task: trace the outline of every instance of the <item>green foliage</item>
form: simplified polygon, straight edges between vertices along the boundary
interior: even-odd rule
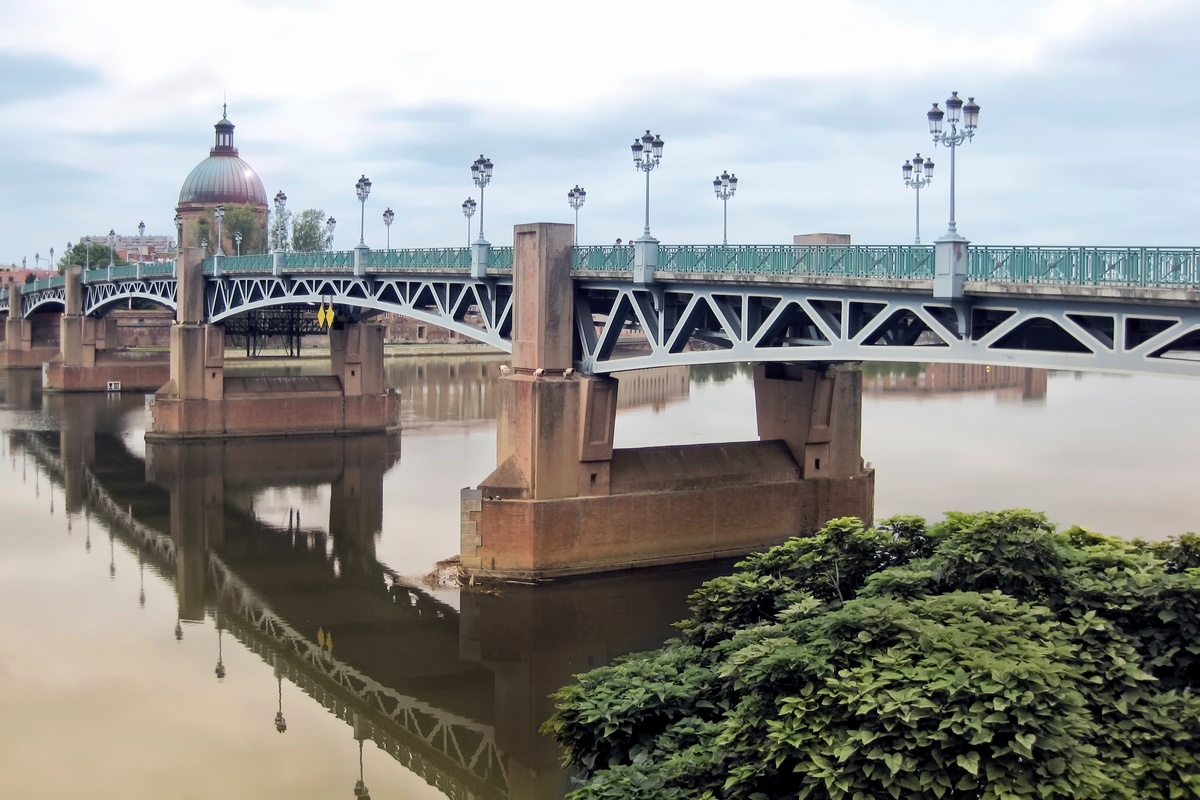
[[[243,236],[239,249],[242,255],[252,255],[266,252],[266,233],[262,221],[250,204],[226,204],[222,233],[224,241],[224,252],[228,255],[235,255],[239,252],[235,236],[239,233]]]
[[[918,517],[894,517],[868,529],[853,518],[834,520],[812,538],[796,539],[739,563],[737,573],[710,581],[690,597],[693,617],[680,624],[681,636],[656,652],[634,655],[587,674],[555,695],[558,711],[542,729],[558,738],[587,781],[571,799],[709,797],[751,800],[907,798],[1195,798],[1200,796],[1200,574],[1200,537],[1188,534],[1161,544],[1129,543],[1074,527],[1059,534],[1043,515],[1022,509],[974,514],[952,514],[931,529]]]
[[[306,209],[294,217],[292,223],[291,249],[295,252],[316,252],[328,250],[332,242],[332,236],[328,234],[325,226],[326,216],[322,209]]]
[[[108,245],[95,242],[87,243],[81,241],[73,245],[58,261],[57,269],[61,274],[69,266],[75,264],[91,269],[107,268],[110,256],[110,249]],[[128,262],[121,258],[118,253],[112,251],[114,264],[118,266],[125,266]]]

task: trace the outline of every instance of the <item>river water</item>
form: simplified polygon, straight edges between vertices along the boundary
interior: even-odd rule
[[[401,436],[199,446],[146,445],[144,399],[132,395],[42,396],[37,372],[0,372],[0,720],[0,797],[244,798],[560,798],[569,787],[555,747],[536,730],[553,708],[546,696],[576,673],[664,640],[696,585],[730,565],[711,565],[485,591],[459,590],[437,580],[437,562],[457,554],[459,490],[486,477],[494,465],[496,380],[503,358],[429,357],[389,360],[389,378],[404,394],[404,430]],[[944,511],[1030,507],[1056,521],[1129,537],[1160,538],[1200,528],[1199,381],[993,368],[866,365],[862,454],[877,470],[876,518],[907,512],[938,519]],[[624,379],[616,434],[618,447],[754,438],[753,388],[747,367],[642,372]]]

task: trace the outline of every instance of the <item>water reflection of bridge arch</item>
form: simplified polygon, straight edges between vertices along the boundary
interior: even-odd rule
[[[269,665],[281,664],[281,674],[337,717],[354,726],[356,714],[367,721],[370,737],[379,748],[454,800],[470,798],[500,798],[509,795],[506,758],[496,745],[494,728],[390,689],[306,637],[271,609],[262,597],[231,570],[215,552],[203,552],[201,567],[210,592],[207,614],[222,615],[225,628]],[[194,573],[196,565],[184,564],[193,554],[173,538],[140,521],[108,492],[91,470],[83,466],[77,474],[85,501],[84,511],[103,521],[117,540],[167,580],[178,581],[181,574]],[[44,440],[47,432],[10,431],[10,443],[30,453],[46,473],[65,487],[68,476],[62,460]],[[449,614],[454,610],[430,597],[424,606]],[[410,593],[421,591],[393,573],[390,578]]]

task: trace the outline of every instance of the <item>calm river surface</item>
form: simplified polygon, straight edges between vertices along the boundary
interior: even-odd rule
[[[0,775],[0,797],[243,798],[560,798],[569,787],[553,745],[536,732],[553,707],[545,696],[578,672],[662,641],[685,611],[685,598],[717,565],[482,592],[457,590],[429,579],[438,562],[458,552],[459,490],[484,478],[494,466],[495,384],[503,358],[461,356],[390,359],[389,377],[405,394],[402,436],[205,446],[146,445],[142,396],[42,396],[39,372],[0,373]],[[1200,529],[1200,381],[982,368],[866,367],[862,453],[877,469],[876,519],[903,512],[938,519],[944,511],[1028,507],[1046,512],[1056,523],[1154,539]],[[745,367],[721,367],[632,375],[621,389],[617,447],[755,438],[752,381]]]

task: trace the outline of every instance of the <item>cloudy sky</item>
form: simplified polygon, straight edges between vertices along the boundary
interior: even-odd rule
[[[468,238],[460,203],[474,194],[468,166],[483,152],[496,164],[485,205],[487,238],[509,244],[514,223],[572,220],[565,192],[578,183],[589,193],[579,221],[582,243],[604,243],[641,234],[644,182],[631,161],[629,144],[648,127],[666,141],[663,163],[651,176],[651,225],[663,243],[713,243],[721,240],[721,204],[712,193],[712,178],[726,168],[741,180],[729,207],[730,243],[778,244],[807,231],[850,233],[858,243],[909,243],[914,235],[914,192],[902,185],[900,165],[918,151],[937,160],[934,186],[922,191],[922,239],[929,242],[946,229],[950,153],[931,144],[924,112],[955,90],[981,104],[979,134],[958,152],[959,231],[979,244],[1110,245],[1199,245],[1200,131],[1200,5],[1190,0],[838,0],[563,3],[540,1],[412,3],[315,0],[218,0],[197,4],[122,0],[101,4],[76,0],[0,1],[0,98],[6,122],[0,130],[0,263],[30,261],[86,234],[133,233],[142,219],[149,233],[170,234],[179,188],[190,170],[207,155],[226,96],[241,155],[259,172],[269,195],[284,189],[293,210],[316,207],[339,218],[337,248],[355,244],[360,210],[353,187],[361,173],[375,183],[365,211],[367,244],[384,246],[383,208],[395,209],[391,246],[457,246]]]

